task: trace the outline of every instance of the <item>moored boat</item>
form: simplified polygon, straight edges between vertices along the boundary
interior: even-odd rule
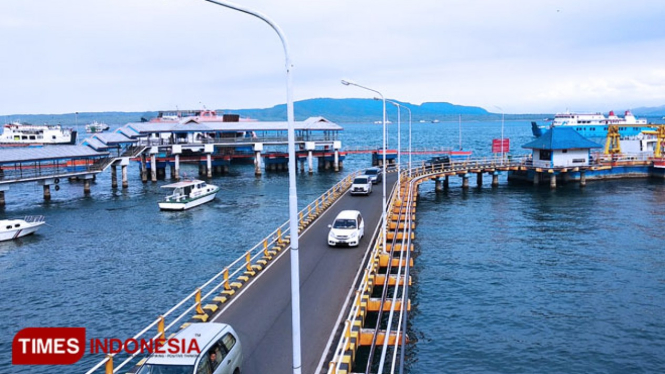
[[[93,122],[85,125],[85,129],[87,133],[96,133],[103,132],[109,129],[108,125],[104,123],[100,123],[96,121]]]
[[[40,125],[24,124],[17,122],[13,122],[4,125],[2,135],[0,135],[0,146],[21,146],[36,145],[75,144],[76,140],[76,131],[70,128],[63,128],[59,125]]]
[[[8,219],[0,220],[0,241],[12,240],[32,234],[45,224],[44,217],[42,216],[27,216],[22,219]]]
[[[192,179],[162,186],[162,188],[170,188],[174,191],[169,195],[165,197],[164,201],[159,203],[160,210],[186,210],[208,202],[213,200],[220,189],[218,186],[208,184],[200,180]]]
[[[573,128],[581,135],[588,138],[601,138],[607,136],[608,126],[613,125],[619,125],[622,136],[636,136],[645,130],[649,130],[647,119],[638,119],[629,111],[625,111],[624,117],[617,116],[614,111],[610,111],[607,117],[600,113],[576,113],[568,112],[556,114],[554,118],[550,124],[545,126],[539,126],[532,122],[532,131],[534,136],[539,137],[542,132],[552,127],[564,126]]]

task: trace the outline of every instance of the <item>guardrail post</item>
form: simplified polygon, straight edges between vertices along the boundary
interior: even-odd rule
[[[230,290],[231,288],[229,284],[229,271],[227,267],[224,271],[224,289],[226,290]]]
[[[315,210],[318,215],[320,212],[319,203],[318,198],[315,203]]]
[[[158,339],[165,340],[165,321],[164,316],[162,316],[160,315],[158,319],[159,319],[158,326],[157,328],[160,336],[160,338]]]
[[[197,287],[197,291],[195,296],[196,306],[196,312],[199,314],[205,314],[201,306],[201,289]]]
[[[108,356],[107,354],[108,361],[106,362],[105,369],[105,374],[113,374],[113,355],[109,354]]]
[[[248,271],[252,271],[251,260],[251,253],[252,252],[248,251],[246,253],[245,259],[246,257],[246,268]]]
[[[265,256],[268,256],[268,240],[266,239],[264,239],[263,244],[263,252]]]

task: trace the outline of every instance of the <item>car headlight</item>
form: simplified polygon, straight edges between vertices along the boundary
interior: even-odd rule
[[[350,234],[350,238],[354,238],[358,236],[358,232],[356,231],[355,231]]]

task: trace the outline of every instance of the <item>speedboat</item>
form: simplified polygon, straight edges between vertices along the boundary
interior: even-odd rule
[[[15,239],[32,234],[45,224],[44,217],[42,216],[27,216],[22,219],[8,219],[0,220],[0,241],[3,241]]]
[[[213,200],[220,189],[218,186],[208,184],[200,180],[192,179],[162,186],[162,188],[168,188],[173,189],[172,193],[165,197],[164,201],[159,203],[160,210],[186,210],[208,202]]]

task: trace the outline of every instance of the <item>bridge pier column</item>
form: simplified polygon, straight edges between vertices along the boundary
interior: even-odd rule
[[[535,187],[536,186],[539,185],[540,179],[540,174],[539,172],[535,172],[534,175],[533,183]]]
[[[580,171],[580,187],[585,187],[586,185],[586,172],[584,171]]]
[[[449,177],[450,176],[446,175],[444,181],[444,185],[442,186],[446,189],[450,188],[449,187]]]
[[[481,187],[482,185],[483,175],[482,177],[482,172],[478,172],[476,176],[477,187]]]
[[[48,184],[44,184],[43,187],[43,197],[45,201],[49,201],[51,200],[50,185]]]
[[[157,171],[156,154],[152,152],[151,157],[150,163],[151,169],[150,167],[151,175],[151,181],[153,182],[157,182]]]
[[[206,175],[208,178],[212,178],[212,162],[211,155],[209,152],[206,156]]]
[[[497,187],[499,184],[499,174],[498,172],[494,172],[492,175],[492,187]]]
[[[115,164],[113,165],[111,165],[111,186],[114,190],[115,189],[118,187],[117,176],[117,168]]]
[[[468,174],[464,174],[463,176],[462,174],[462,188],[464,189],[468,189],[469,187],[469,178]]]
[[[556,174],[552,173],[550,176],[550,188],[555,189],[556,187]]]
[[[121,169],[122,187],[123,189],[127,189],[128,187],[128,178],[127,165],[125,165],[121,164]]]
[[[6,203],[5,200],[5,190],[0,190],[0,207],[4,207]]]
[[[84,182],[84,195],[89,195],[91,191],[91,181],[93,180],[94,176],[89,174],[83,176]]]
[[[255,176],[261,176],[262,174],[262,166],[261,151],[257,151],[256,153],[255,151]]]
[[[308,172],[309,174],[313,174],[313,154],[311,149],[310,151],[309,149],[307,158],[308,168]]]
[[[146,160],[146,156],[145,154],[141,154],[141,159],[140,163],[141,163],[140,167],[141,179],[143,183],[147,183],[147,171]]]
[[[333,142],[334,156],[334,160],[333,169],[335,172],[339,172],[340,168],[339,161],[339,151],[341,148],[341,141],[335,141]]]
[[[255,154],[255,158],[254,162],[255,168],[255,176],[261,176],[262,174],[262,166],[263,168],[261,154],[263,150],[263,143],[254,143],[253,147]]]
[[[300,160],[299,158],[297,163],[299,163],[300,167],[300,169],[299,167],[301,173],[304,173],[305,171],[305,160],[301,159]]]
[[[443,187],[443,183],[441,179],[439,178],[438,177],[435,181],[435,192],[443,192],[444,188]]]
[[[182,146],[177,144],[174,144],[171,148],[171,152],[174,156],[174,163],[171,170],[171,178],[175,180],[180,180],[179,171],[180,173],[180,154],[182,151]]]
[[[173,169],[172,178],[176,180],[180,180],[180,174],[179,176],[180,168],[180,156],[179,154],[175,154],[174,166]]]

